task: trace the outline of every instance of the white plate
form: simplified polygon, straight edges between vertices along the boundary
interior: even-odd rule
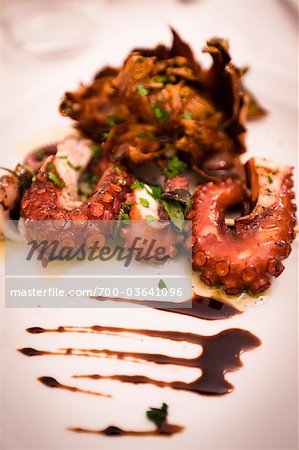
[[[297,426],[297,247],[295,244],[283,274],[276,281],[265,303],[229,320],[211,322],[143,308],[101,309],[5,309],[2,294],[1,327],[2,390],[1,395],[1,449],[27,450],[106,449],[188,449],[296,449]],[[166,22],[174,24],[197,50],[205,38],[216,34],[230,37],[234,59],[239,63],[251,63],[252,70],[247,82],[270,112],[269,116],[259,122],[249,124],[247,141],[250,155],[260,155],[297,165],[296,35],[292,20],[280,2],[268,1],[202,1],[188,6],[172,2],[163,7],[154,2],[114,2],[103,10],[104,19],[99,17],[100,33],[94,47],[83,57],[46,67],[23,57],[21,63],[6,53],[5,89],[2,93],[6,106],[1,123],[1,165],[13,166],[32,145],[61,137],[69,123],[57,115],[56,108],[59,97],[67,87],[73,87],[79,78],[85,77],[111,57],[113,61],[121,58],[131,46],[156,42],[167,37]],[[110,347],[122,350],[179,352],[192,356],[196,350],[185,344],[174,346],[170,343],[147,344],[148,339],[119,339],[111,337],[54,334],[30,335],[24,330],[31,326],[56,327],[60,325],[90,325],[94,324],[187,331],[210,335],[231,327],[246,328],[262,340],[262,347],[242,355],[244,367],[226,376],[235,386],[235,391],[223,397],[207,397],[148,386],[136,386],[109,381],[74,382],[70,377],[73,373],[86,372],[125,373],[138,372],[163,379],[192,379],[196,373],[188,369],[167,368],[116,361],[51,357],[28,359],[15,350],[20,347],[54,348],[73,346]],[[143,415],[148,406],[159,406],[163,401],[169,404],[171,422],[187,426],[183,433],[171,438],[111,438],[93,435],[78,435],[65,430],[67,426],[99,428],[112,424],[125,428],[140,429],[151,427]],[[59,381],[113,394],[112,400],[46,388],[35,380],[40,375],[55,376]],[[4,266],[1,262],[2,290]],[[18,78],[21,85],[13,84]]]

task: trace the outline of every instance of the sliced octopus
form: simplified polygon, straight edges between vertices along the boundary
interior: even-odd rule
[[[66,138],[58,146],[56,155],[52,155],[45,160],[32,185],[26,192],[22,199],[21,206],[21,230],[28,240],[41,240],[46,239],[51,242],[58,239],[61,247],[69,246],[75,249],[83,243],[90,247],[97,241],[102,246],[106,240],[105,232],[106,228],[96,226],[96,221],[111,221],[116,219],[132,182],[132,178],[123,166],[114,166],[104,159],[101,164],[97,164],[99,180],[94,188],[94,192],[87,200],[83,201],[78,197],[78,183],[81,176],[93,157],[92,145],[90,141],[75,135]]]
[[[252,211],[248,214],[235,220],[235,226],[229,229],[225,224],[225,216],[228,209],[234,205],[240,205],[247,197],[246,187],[241,182],[228,179],[219,183],[209,183],[196,188],[193,201],[193,269],[200,273],[200,278],[208,286],[222,286],[226,294],[237,294],[244,290],[256,294],[265,290],[270,286],[270,278],[279,276],[284,268],[282,260],[288,256],[291,251],[290,245],[294,238],[295,211],[292,175],[292,168],[287,165],[275,163],[269,160],[261,158],[252,158],[247,165],[250,174]]]

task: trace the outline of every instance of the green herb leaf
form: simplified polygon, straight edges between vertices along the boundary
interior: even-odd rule
[[[191,210],[192,206],[192,198],[191,194],[187,191],[183,189],[176,189],[174,190],[169,192],[165,192],[163,193],[161,199],[167,201],[173,201],[178,203],[181,207],[185,217],[188,215]]]
[[[91,150],[93,153],[93,157],[95,161],[98,161],[102,152],[102,148],[100,144],[95,143],[91,146]]]
[[[162,200],[162,204],[170,219],[179,231],[183,231],[184,212],[182,207],[178,202],[171,200]]]
[[[146,60],[150,58],[145,56],[140,55],[136,61],[136,62],[140,63],[141,62],[147,61]]]
[[[136,205],[136,202],[134,201],[130,201],[123,203],[128,206]]]
[[[167,83],[168,80],[167,75],[160,75],[156,77],[156,81],[159,83]]]
[[[147,214],[146,219],[151,222],[157,220],[153,215],[148,215]]]
[[[73,165],[70,160],[67,160],[67,162],[68,166],[72,168],[73,170],[78,171],[82,168],[81,167],[80,165],[76,166]]]
[[[121,168],[119,166],[115,166],[114,169],[114,170],[117,174],[121,173]]]
[[[55,165],[51,162],[50,161],[47,165],[47,170],[50,170],[55,169]]]
[[[120,218],[120,220],[124,223],[129,224],[130,222],[129,215],[127,213],[123,213]]]
[[[65,187],[66,185],[64,181],[60,179],[58,175],[54,173],[50,172],[48,174],[48,178],[54,183],[56,187],[61,188]]]
[[[143,85],[139,83],[139,84],[136,85],[136,88],[139,95],[143,97],[147,96],[149,92],[148,89],[146,89]]]
[[[167,161],[167,165],[164,171],[165,175],[168,177],[173,177],[182,173],[185,172],[187,168],[187,165],[184,161],[180,160],[176,155]]]
[[[150,407],[146,413],[147,418],[154,423],[159,428],[161,428],[163,424],[167,421],[168,409],[168,405],[164,402],[161,407],[162,408],[154,408]]]
[[[159,200],[161,198],[163,191],[163,190],[160,186],[150,185],[150,189],[146,189],[146,190],[151,197],[155,200]]]
[[[168,119],[169,119],[169,115],[167,111],[166,111],[162,108],[159,106],[153,106],[152,109],[156,118],[162,122]]]
[[[192,113],[188,111],[184,111],[183,114],[183,118],[189,120],[193,119],[192,118]]]
[[[166,284],[163,279],[160,279],[159,283],[158,284],[158,288],[161,289],[166,289],[168,290],[167,286],[166,285]]]
[[[270,176],[268,176],[269,185],[270,184],[274,183],[273,182],[273,178]]]
[[[68,156],[66,155],[62,155],[57,158],[64,160],[62,159],[68,159]]]
[[[140,203],[143,207],[148,208],[150,204],[148,200],[144,198],[140,198]]]
[[[144,184],[143,182],[136,179],[131,186],[131,189],[142,189],[144,188]]]
[[[116,182],[118,183],[116,184],[123,185],[125,184],[125,180],[123,179],[118,179]]]
[[[107,140],[109,136],[109,132],[105,132],[103,133],[102,134],[102,138],[105,140]]]

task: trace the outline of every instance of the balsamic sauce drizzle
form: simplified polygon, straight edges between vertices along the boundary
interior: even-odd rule
[[[178,381],[166,382],[139,375],[126,375],[120,374],[105,376],[98,374],[73,375],[73,378],[88,378],[98,380],[107,379],[136,384],[147,384],[192,392],[205,395],[221,395],[231,392],[233,387],[225,378],[226,372],[235,370],[242,366],[240,354],[245,351],[258,347],[261,343],[259,339],[248,331],[240,329],[229,329],[212,336],[204,336],[185,332],[133,329],[95,325],[88,327],[79,327],[67,326],[50,329],[38,327],[27,328],[28,333],[37,334],[54,332],[61,333],[66,332],[115,334],[130,333],[182,342],[183,341],[202,346],[202,352],[199,356],[190,359],[179,357],[172,357],[167,355],[133,352],[124,352],[105,349],[59,349],[55,351],[46,351],[29,348],[18,349],[20,352],[27,356],[57,355],[62,356],[75,356],[105,358],[116,358],[122,360],[132,360],[136,362],[148,362],[163,365],[169,364],[200,369],[202,374],[195,380],[189,383]]]
[[[229,318],[235,315],[241,314],[241,312],[232,306],[212,298],[204,297],[193,294],[192,299],[192,307],[190,307],[190,300],[177,304],[169,302],[140,300],[134,299],[113,298],[101,297],[92,297],[92,298],[102,302],[109,301],[113,301],[121,303],[133,304],[152,308],[163,311],[185,315],[206,320],[220,320]],[[171,307],[172,304],[176,306]]]
[[[156,427],[156,430],[139,430],[141,431],[133,430],[125,430],[115,426],[109,426],[102,430],[95,430],[83,428],[66,428],[70,431],[79,433],[98,434],[109,436],[133,436],[137,437],[154,436],[163,436],[168,437],[181,432],[185,429],[183,426],[167,423],[169,422],[164,422],[161,427]]]
[[[58,389],[68,390],[72,392],[78,392],[86,394],[104,397],[111,398],[112,396],[108,394],[104,394],[97,392],[87,390],[75,387],[76,386],[70,386],[63,384],[59,383],[55,378],[46,376],[43,376],[38,378],[38,382],[39,381],[46,386],[51,388]]]

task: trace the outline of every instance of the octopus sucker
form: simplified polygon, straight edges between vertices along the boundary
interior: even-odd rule
[[[271,277],[278,277],[282,272],[284,268],[282,260],[288,256],[291,250],[290,245],[294,238],[295,216],[295,209],[293,192],[292,167],[262,158],[251,158],[246,166],[250,190],[250,196],[247,187],[239,181],[230,179],[217,183],[210,182],[196,188],[193,198],[193,209],[196,213],[193,219],[193,269],[200,273],[201,280],[208,286],[221,286],[226,294],[236,295],[243,291],[247,290],[253,294],[257,294],[267,289],[271,283]],[[225,224],[225,216],[228,209],[233,206],[242,204],[245,200],[250,202],[253,210],[248,214],[235,220],[235,226],[228,228]]]

